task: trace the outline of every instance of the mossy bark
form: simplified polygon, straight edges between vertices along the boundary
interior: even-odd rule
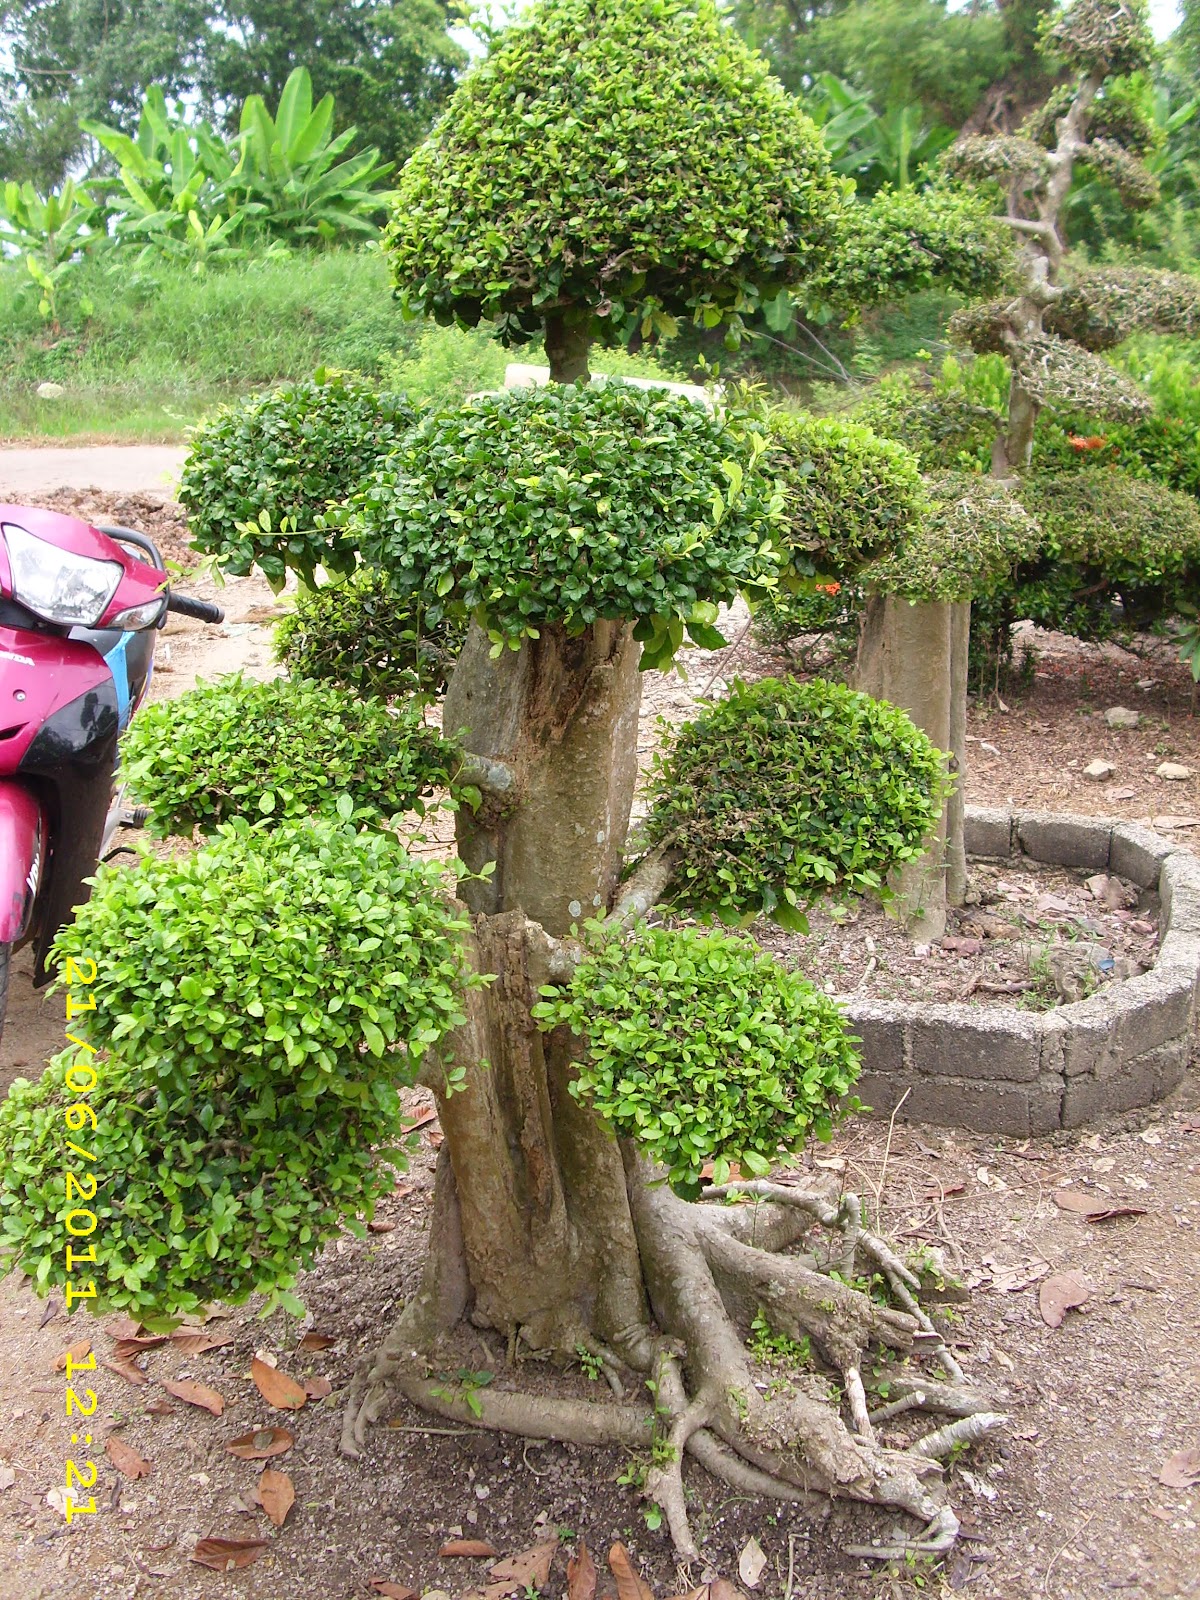
[[[584,327],[569,322],[562,311],[550,314],[546,320],[544,345],[550,372],[550,381],[564,384],[580,382],[586,383],[590,380],[589,355],[592,339]]]
[[[548,937],[566,936],[574,924],[609,909],[619,876],[636,774],[636,737],[640,696],[639,651],[627,626],[600,622],[576,640],[555,628],[492,661],[486,634],[473,627],[445,699],[444,726],[465,732],[469,752],[506,765],[515,780],[503,799],[457,815],[459,855],[476,872],[491,864],[491,876],[464,884],[462,894],[473,914],[476,962],[495,981],[471,996],[469,1021],[451,1039],[454,1058],[470,1068],[465,1089],[439,1101],[450,1163],[441,1180],[456,1182],[471,1318],[533,1348],[566,1351],[596,1338],[618,1349],[641,1338],[648,1319],[620,1152],[610,1132],[568,1093],[577,1041],[561,1030],[545,1036],[529,1016],[540,986],[548,982]]]

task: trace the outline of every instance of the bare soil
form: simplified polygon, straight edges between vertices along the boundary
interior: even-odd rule
[[[412,1167],[366,1240],[339,1237],[300,1286],[310,1320],[256,1320],[253,1305],[216,1318],[204,1330],[231,1341],[199,1355],[166,1344],[139,1357],[149,1382],[138,1385],[102,1364],[87,1380],[99,1402],[74,1447],[55,1359],[79,1338],[110,1359],[114,1339],[88,1316],[71,1318],[10,1279],[0,1285],[0,1486],[0,1564],[0,1600],[367,1599],[377,1578],[457,1597],[485,1586],[488,1562],[439,1558],[446,1537],[481,1537],[505,1556],[558,1533],[561,1543],[545,1593],[562,1593],[567,1554],[581,1536],[598,1555],[620,1538],[659,1597],[719,1573],[738,1581],[738,1555],[753,1534],[768,1558],[756,1592],[773,1600],[883,1600],[964,1591],[997,1599],[1200,1596],[1200,1485],[1170,1489],[1159,1476],[1172,1454],[1200,1447],[1200,1400],[1194,1330],[1200,1322],[1200,1098],[1194,1077],[1166,1105],[1081,1133],[1024,1143],[912,1125],[854,1124],[805,1156],[807,1169],[858,1190],[881,1228],[908,1250],[934,1250],[970,1292],[939,1311],[967,1371],[1011,1416],[1010,1430],[951,1468],[965,1534],[947,1568],[881,1569],[842,1555],[842,1545],[889,1532],[889,1516],[844,1503],[814,1512],[743,1499],[686,1468],[703,1560],[678,1573],[665,1532],[647,1529],[622,1455],[446,1429],[402,1403],[356,1463],[336,1453],[340,1402],[357,1360],[376,1345],[419,1274],[438,1130],[427,1123]],[[1200,769],[1200,727],[1190,718],[1190,681],[1159,645],[1142,657],[1050,642],[1028,690],[973,708],[970,800],[1155,819],[1185,840],[1200,823],[1198,780],[1167,784],[1152,772],[1166,758]],[[1028,937],[1069,933],[1137,962],[1151,956],[1153,906],[1102,907],[1076,879],[1015,868],[977,874],[981,913],[1008,918]],[[153,691],[167,696],[237,664],[268,673],[270,592],[248,580],[224,591],[231,624],[224,637],[181,623]],[[696,656],[689,679],[648,682],[641,754],[655,747],[655,717],[681,721],[712,673],[754,675],[783,665],[742,645],[734,658]],[[291,1476],[297,1502],[279,1532],[249,1497],[264,1463],[240,1461],[224,1447],[239,1435],[271,1425],[291,1431],[294,1447],[266,1464]],[[501,1386],[592,1392],[583,1374],[526,1366],[513,1372],[487,1335],[467,1336],[455,1359]],[[13,1017],[0,1048],[0,1082],[21,1061],[28,1074],[58,1041],[60,1022],[28,1007],[16,978]],[[332,1392],[294,1412],[272,1410],[248,1377],[256,1350],[299,1379],[328,1379]],[[981,954],[947,951],[916,958],[925,982],[964,983],[979,969],[1008,974],[1014,957],[986,937]],[[97,1515],[67,1524],[51,1501],[69,1455],[98,1462]],[[204,1535],[266,1540],[265,1553],[247,1569],[219,1575],[189,1560]],[[1089,1298],[1055,1329],[1039,1314],[1040,1285],[1065,1270],[1085,1279]],[[827,932],[827,942],[860,941],[845,960],[846,983],[862,981],[871,912]],[[218,1391],[226,1403],[220,1417],[167,1396],[160,1382],[188,1376]],[[148,1477],[124,1479],[102,1448],[111,1434],[152,1463]],[[912,976],[888,938],[876,939],[876,972],[910,986]],[[1054,1200],[1081,1193],[1121,1214],[1095,1223]],[[1113,733],[1096,713],[1119,703],[1143,713],[1138,729]],[[1118,767],[1109,785],[1090,784],[1081,769],[1097,755]],[[334,1341],[322,1351],[297,1349],[303,1331]],[[1068,904],[1038,910],[1047,894]]]

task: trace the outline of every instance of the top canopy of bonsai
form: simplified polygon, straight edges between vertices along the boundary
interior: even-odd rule
[[[766,440],[729,427],[720,415],[672,394],[611,382],[586,387],[552,386],[476,397],[457,410],[426,417],[378,472],[361,495],[356,518],[363,554],[389,572],[395,585],[425,605],[427,622],[435,628],[445,615],[474,617],[488,628],[496,653],[556,623],[577,636],[598,619],[638,621],[644,666],[661,666],[682,642],[684,627],[704,646],[723,642],[713,629],[717,606],[778,565],[766,544],[769,485],[753,465]]]
[[[712,0],[541,0],[465,79],[427,142],[414,154],[401,175],[388,237],[394,277],[407,310],[473,326],[482,318],[495,321],[504,342],[521,342],[565,307],[584,333],[608,342],[623,341],[640,325],[663,331],[672,316],[687,315],[713,327],[804,277],[836,227],[841,191],[816,128],[758,58],[720,20]]]

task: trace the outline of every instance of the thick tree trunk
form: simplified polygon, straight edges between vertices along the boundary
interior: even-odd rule
[[[546,320],[544,344],[550,371],[550,382],[565,384],[590,381],[588,359],[592,338],[582,326],[569,324],[561,311],[548,316]]]
[[[952,751],[952,669],[955,607],[944,603],[911,604],[897,597],[869,594],[863,619],[855,677],[856,687],[875,697],[889,701],[906,710],[940,750]],[[945,929],[947,816],[945,809],[924,856],[894,874],[891,885],[897,897],[896,909],[918,943],[940,938]]]
[[[992,476],[1002,480],[1029,469],[1039,407],[1014,374],[1010,384],[1007,425],[1004,433],[997,436],[993,449]]]
[[[946,895],[951,906],[963,906],[967,884],[967,862],[965,848],[965,790],[967,770],[966,732],[971,604],[968,600],[950,606],[951,652],[950,717],[950,740],[948,746],[955,785],[946,805]]]
[[[568,1094],[576,1042],[563,1032],[543,1035],[528,1014],[548,976],[548,936],[566,936],[574,924],[608,910],[618,881],[636,774],[636,736],[640,696],[639,651],[628,627],[600,622],[577,640],[554,628],[493,662],[486,634],[473,627],[445,700],[444,726],[462,731],[469,752],[506,765],[514,779],[502,800],[488,799],[477,816],[462,810],[457,819],[459,856],[475,871],[492,864],[491,876],[463,884],[462,894],[474,915],[477,970],[496,975],[493,984],[471,996],[469,1020],[452,1038],[453,1059],[472,1068],[464,1090],[438,1099],[450,1162],[443,1183],[455,1176],[472,1319],[536,1348],[565,1351],[602,1341],[620,1352],[641,1340],[648,1320],[621,1159],[614,1137]]]

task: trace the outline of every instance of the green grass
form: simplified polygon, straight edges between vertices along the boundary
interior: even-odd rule
[[[425,400],[454,401],[475,390],[501,387],[508,361],[544,361],[539,343],[507,352],[482,329],[471,332],[403,322],[392,296],[380,252],[369,249],[244,263],[198,276],[168,263],[137,271],[119,256],[83,264],[62,292],[59,331],[48,329],[17,265],[0,263],[0,442],[54,440],[174,443],[205,413],[224,401],[327,366],[356,370]],[[592,367],[599,372],[674,378],[688,375],[664,362],[598,350]],[[39,399],[36,388],[51,381],[66,390],[58,399]]]
[[[347,251],[245,263],[199,276],[166,264],[140,270],[119,257],[84,263],[62,291],[59,332],[47,328],[16,264],[0,265],[0,439],[86,438],[169,443],[181,439],[185,428],[218,402],[329,365],[380,376],[396,357],[416,344],[420,331],[403,322],[390,294],[385,265],[377,251]],[[38,384],[59,383],[67,392],[60,400],[39,400]],[[91,302],[91,315],[83,315],[83,301]]]

